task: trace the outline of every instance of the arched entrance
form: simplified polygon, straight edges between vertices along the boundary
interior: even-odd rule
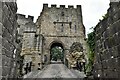
[[[53,42],[50,47],[50,62],[54,61],[57,62],[61,61],[64,62],[64,48],[62,44],[62,43],[57,42]]]

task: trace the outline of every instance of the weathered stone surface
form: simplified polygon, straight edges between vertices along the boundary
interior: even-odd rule
[[[0,36],[2,36],[2,26],[3,28],[1,21],[0,23]]]
[[[0,66],[2,66],[2,54],[0,50]]]
[[[119,16],[120,17],[119,13],[120,9],[120,4],[116,3],[110,3],[110,8],[108,9],[108,13],[107,13],[108,15],[106,19],[104,19],[99,23],[98,24],[95,29],[96,37],[96,47],[98,48],[95,48],[95,58],[96,56],[95,60],[94,65],[95,63],[94,68],[95,66],[94,70],[95,69],[94,73],[95,75],[93,76],[97,77],[99,76],[95,74],[100,74],[102,73],[103,75],[98,77],[109,78],[116,78],[120,77],[118,75],[120,71],[119,66],[120,59],[119,61],[120,53],[120,48],[119,50],[120,42],[120,30],[119,23],[120,25],[120,20]],[[95,64],[98,64],[99,60],[102,61],[101,64],[101,68],[96,68],[99,66]],[[99,39],[98,37],[99,35]],[[105,21],[106,20],[108,21]],[[107,29],[104,29],[105,28]],[[102,72],[99,72],[100,71]]]
[[[2,22],[2,18],[3,14],[1,7],[0,9],[0,24]]]
[[[10,66],[11,60],[10,58],[5,55],[2,55],[2,66]]]
[[[21,14],[17,14],[18,19],[17,20],[19,26],[18,29],[18,35],[21,35],[18,40],[23,42],[22,43],[21,45],[22,45],[21,49],[22,47],[22,51],[20,53],[21,56],[24,56],[23,64],[23,68],[22,66],[23,70],[22,73],[25,74],[25,72],[24,67],[25,69],[27,64],[28,65],[29,63],[29,68],[30,66],[32,71],[34,70],[38,70],[38,68],[40,69],[42,68],[41,53],[42,53],[41,51],[42,47],[41,44],[42,46],[41,40],[42,42],[42,37],[39,33],[39,30],[37,30],[37,27],[33,21],[33,19],[34,17],[29,15],[27,19],[25,16],[26,15]]]
[[[0,19],[0,44],[3,46],[0,46],[1,51],[2,49],[2,54],[0,55],[2,58],[2,68],[4,69],[0,70],[1,72],[2,70],[2,77],[9,78],[11,77],[11,79],[13,75],[18,74],[14,71],[15,70],[15,66],[14,64],[18,65],[17,64],[15,60],[19,57],[14,57],[13,59],[13,55],[16,54],[14,50],[15,50],[17,46],[15,45],[18,44],[14,41],[16,41],[15,38],[16,40],[15,36],[16,37],[15,33],[17,32],[17,27],[16,23],[17,24],[16,20],[16,16],[17,6],[15,2],[6,3],[6,2],[1,3],[0,1],[1,6],[0,4],[0,16],[1,14]],[[14,69],[13,71],[12,68]]]
[[[2,66],[2,76],[5,76],[3,77],[7,76],[6,77],[9,76],[10,72],[10,67],[8,66]]]

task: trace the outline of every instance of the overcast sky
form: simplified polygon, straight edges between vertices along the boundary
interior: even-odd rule
[[[107,14],[107,10],[109,7],[109,2],[111,1],[107,0],[17,0],[18,11],[17,12],[21,14],[29,15],[34,16],[34,20],[35,18],[34,22],[36,22],[36,20],[40,14],[41,10],[42,12],[43,3],[48,3],[50,7],[51,4],[57,4],[58,8],[60,4],[61,5],[66,5],[66,6],[70,5],[74,5],[74,6],[78,5],[82,5],[82,11],[83,19],[83,23],[86,29],[86,33],[87,33],[91,32],[90,28],[96,25],[98,25],[96,24],[100,21],[98,20],[103,18],[102,17],[106,12]]]

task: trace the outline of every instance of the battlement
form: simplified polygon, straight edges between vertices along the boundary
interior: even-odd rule
[[[26,16],[27,15],[21,14],[17,14],[17,18],[20,19],[24,19]]]
[[[22,14],[17,14],[17,18],[20,19],[25,19],[31,21],[35,20],[34,19],[34,16],[27,15],[29,16],[27,18],[26,15]]]
[[[34,20],[34,16],[32,16],[28,15],[28,19],[32,21]]]
[[[51,7],[57,7],[57,5],[56,4],[52,4]]]
[[[69,8],[77,9],[82,7],[80,6],[82,5],[76,5],[76,8],[75,7],[74,5],[68,5],[68,8],[67,7],[66,5],[60,5],[58,8],[57,5],[55,4],[51,4],[51,6],[49,7],[48,4],[43,4],[43,8],[56,8],[58,9],[61,8],[71,9]]]
[[[68,5],[68,8],[74,8],[74,6],[72,5]]]
[[[61,7],[64,8],[65,8],[65,5],[60,5],[60,9]]]

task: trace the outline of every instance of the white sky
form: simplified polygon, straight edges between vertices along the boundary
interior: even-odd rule
[[[62,5],[66,5],[66,6],[70,5],[74,5],[74,6],[78,5],[82,5],[82,11],[83,19],[83,23],[86,29],[86,33],[87,33],[91,32],[90,28],[96,25],[98,25],[96,24],[100,21],[98,20],[103,18],[102,17],[106,12],[107,14],[107,10],[109,7],[109,2],[111,1],[107,0],[17,0],[18,11],[17,12],[21,14],[29,15],[34,16],[35,21],[34,19],[35,23],[36,21],[36,20],[40,14],[40,11],[41,13],[43,7],[43,3],[48,3],[50,7],[51,4],[57,4],[57,6]]]

